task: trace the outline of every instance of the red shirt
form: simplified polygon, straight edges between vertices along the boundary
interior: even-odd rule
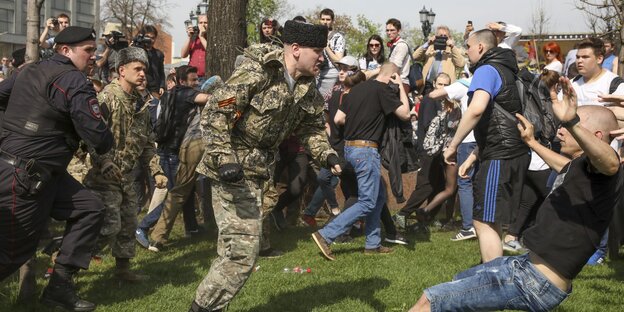
[[[191,42],[189,48],[189,52],[190,58],[189,65],[197,68],[199,77],[205,77],[205,63],[206,51],[199,38],[196,38],[195,41]]]

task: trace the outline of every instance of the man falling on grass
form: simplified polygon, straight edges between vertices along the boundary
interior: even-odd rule
[[[525,231],[524,242],[530,252],[522,256],[500,257],[462,272],[455,276],[454,281],[434,286],[425,290],[421,298],[410,311],[439,311],[498,310],[505,309],[543,311],[555,309],[571,292],[573,280],[579,273],[592,255],[609,225],[613,212],[613,207],[619,207],[622,180],[618,154],[610,147],[611,135],[624,131],[618,130],[615,115],[607,108],[596,106],[577,107],[577,97],[568,78],[560,78],[559,83],[563,88],[563,100],[557,100],[556,85],[551,88],[554,115],[563,123],[557,134],[561,141],[561,155],[552,151],[534,139],[532,126],[523,116],[516,114],[520,122],[518,126],[522,138],[529,147],[547,162],[550,167],[559,173],[552,190],[539,209],[535,225]]]

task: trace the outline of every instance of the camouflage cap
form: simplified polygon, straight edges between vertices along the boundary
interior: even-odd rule
[[[147,66],[149,66],[149,62],[146,51],[144,49],[136,47],[129,47],[123,49],[119,51],[116,61],[116,69],[119,69],[119,67],[135,61],[141,62]]]
[[[316,25],[289,20],[285,24],[282,39],[284,43],[291,44],[296,43],[303,47],[323,48],[327,46],[328,27],[321,25]]]

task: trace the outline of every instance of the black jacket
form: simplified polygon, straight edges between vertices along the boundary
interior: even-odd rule
[[[528,148],[521,139],[516,122],[509,119],[497,108],[491,103],[486,109],[476,127],[475,128],[475,137],[480,150],[479,152],[481,160],[494,159],[507,159],[514,158],[529,152]],[[470,68],[473,73],[480,67],[486,65],[490,65],[494,67],[500,75],[502,82],[502,86],[500,91],[493,100],[493,101],[512,114],[518,113],[522,113],[522,105],[515,81],[518,70],[515,54],[512,50],[496,47],[486,52],[481,58],[478,63]]]
[[[397,203],[402,203],[406,201],[403,194],[402,173],[415,171],[418,169],[416,151],[412,143],[411,136],[412,129],[410,123],[401,121],[393,114],[386,117],[386,129],[382,141],[381,155],[382,159],[382,165],[388,170],[389,180],[392,192],[396,199]]]

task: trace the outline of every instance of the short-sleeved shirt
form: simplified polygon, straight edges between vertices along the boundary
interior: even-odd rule
[[[336,31],[329,34],[330,36],[328,42],[329,48],[335,53],[339,53],[344,55],[344,54],[346,47],[346,41],[345,36],[341,33]],[[324,57],[328,59],[327,64],[328,68],[335,68],[335,65],[330,61],[329,60],[328,56],[323,52],[324,53]]]
[[[197,68],[198,72],[197,73],[199,77],[205,77],[205,71],[206,51],[199,38],[194,38],[196,39],[189,44],[189,65]]]
[[[489,65],[485,65],[478,68],[475,72],[468,91],[468,95],[470,99],[471,99],[474,92],[478,90],[482,90],[490,94],[490,104],[491,104],[500,91],[502,87],[502,80],[497,70],[493,66]]]
[[[411,58],[409,46],[405,40],[400,39],[394,43],[388,60],[396,65],[399,69],[400,74],[403,84],[409,84],[408,76],[409,74],[410,66],[409,62]]]
[[[402,105],[400,101],[397,86],[392,87],[388,84],[383,83],[376,80],[370,80],[359,84],[350,90],[349,94],[343,100],[343,104],[340,109],[346,114],[346,118],[344,130],[345,140],[368,140],[380,143],[385,129],[385,120],[386,116],[393,113],[398,107]]]
[[[561,275],[568,279],[575,278],[598,247],[599,243],[611,220],[614,207],[619,207],[620,195],[622,188],[622,180],[619,172],[612,176],[608,176],[595,171],[586,156],[582,155],[569,163],[562,169],[555,182],[553,189],[539,208],[535,225],[527,229],[523,234],[525,246],[534,253],[538,255]]]

